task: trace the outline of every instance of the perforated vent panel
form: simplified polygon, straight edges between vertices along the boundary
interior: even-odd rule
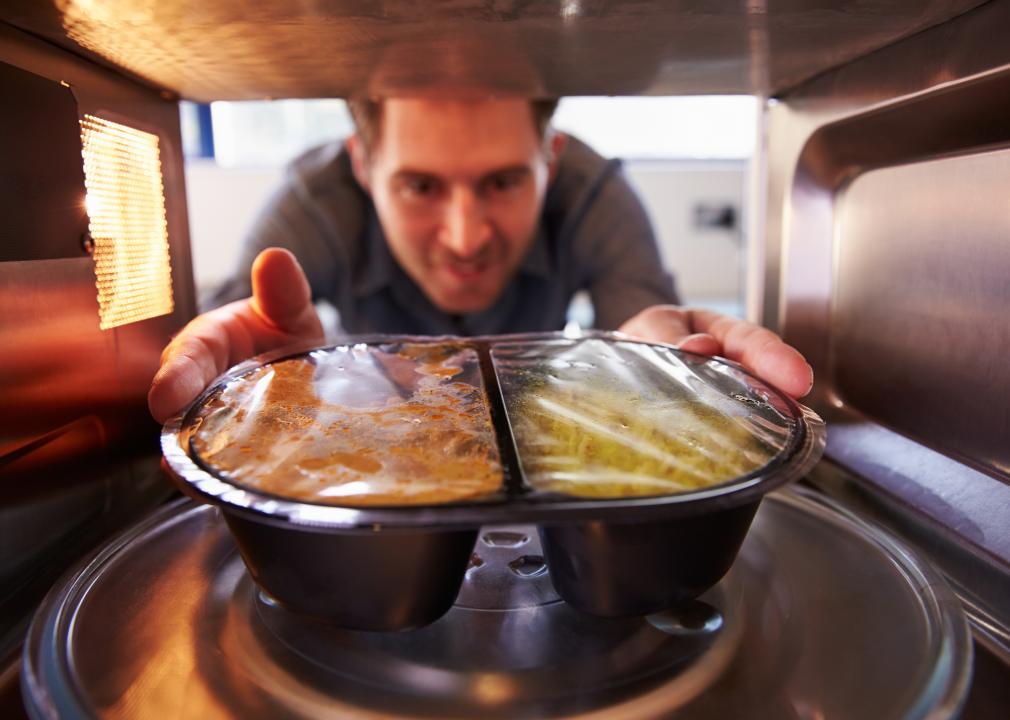
[[[81,121],[85,177],[90,233],[94,242],[94,255],[101,329],[107,329],[172,312],[174,306],[162,176],[157,136],[87,114]]]

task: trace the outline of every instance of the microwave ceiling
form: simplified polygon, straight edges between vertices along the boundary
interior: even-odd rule
[[[264,3],[239,0],[4,0],[0,20],[116,69],[159,89],[193,101],[432,94],[446,91],[525,96],[746,94],[776,95],[820,73],[982,5],[978,0],[735,0],[447,0],[436,3],[413,0],[304,0]]]

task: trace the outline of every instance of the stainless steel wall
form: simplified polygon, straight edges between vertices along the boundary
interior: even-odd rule
[[[94,260],[82,249],[79,235],[54,241],[65,251],[43,260],[35,250],[55,239],[42,235],[48,225],[24,214],[38,211],[0,197],[4,217],[19,217],[19,227],[39,228],[9,237],[0,266],[0,664],[19,642],[19,630],[41,596],[70,561],[79,557],[103,536],[166,496],[168,485],[158,474],[157,427],[146,411],[146,392],[167,339],[194,313],[193,295],[177,103],[172,99],[7,26],[0,23],[0,61],[70,87],[80,114],[93,113],[159,135],[173,278],[174,313],[108,330],[100,330]],[[4,112],[19,112],[17,100],[3,97]],[[79,144],[69,162],[82,163]],[[13,173],[0,157],[0,172]]]
[[[813,400],[829,421],[828,462],[821,471],[824,487],[875,507],[882,518],[930,550],[960,586],[979,627],[989,626],[993,641],[1010,648],[1006,626],[1010,613],[1010,421],[1010,311],[1010,44],[1010,5],[993,3],[839,68],[768,104],[768,252],[764,288],[765,322],[777,327],[812,360],[817,378]]]

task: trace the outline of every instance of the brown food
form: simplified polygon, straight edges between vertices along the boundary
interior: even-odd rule
[[[306,358],[291,359],[264,366],[230,383],[203,408],[193,438],[194,449],[203,461],[235,482],[287,498],[340,505],[397,505],[436,504],[479,498],[501,489],[502,468],[482,387],[455,379],[463,372],[460,363],[468,351],[427,353],[415,346],[380,360],[373,355],[316,358],[322,364],[339,361],[357,377],[375,376],[375,368],[390,381],[389,367],[397,366],[401,377],[404,360],[415,367],[409,385],[399,376],[394,386],[400,392],[354,405],[324,400],[316,379],[317,365]],[[360,392],[360,382],[349,382],[350,392]]]

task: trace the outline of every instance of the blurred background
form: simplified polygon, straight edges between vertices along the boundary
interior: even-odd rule
[[[746,313],[744,291],[748,242],[750,182],[758,135],[759,100],[751,96],[682,96],[674,97],[575,97],[562,99],[554,119],[554,126],[587,142],[604,156],[622,159],[626,176],[638,193],[654,225],[666,266],[675,274],[683,302],[741,317]],[[343,100],[280,100],[248,102],[181,103],[190,227],[197,294],[202,297],[228,274],[238,256],[237,248],[270,194],[279,186],[287,163],[309,148],[348,136],[353,127]],[[572,307],[572,317],[586,325],[591,317],[585,298],[577,298]]]

